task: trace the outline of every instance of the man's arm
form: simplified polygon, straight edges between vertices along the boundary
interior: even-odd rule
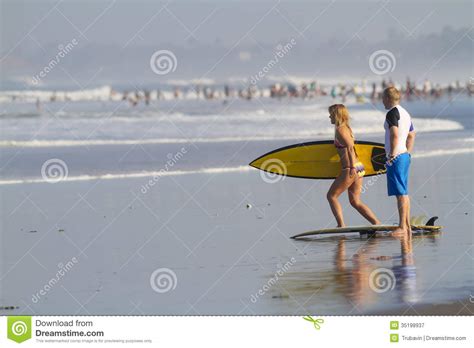
[[[397,153],[396,154],[398,139],[398,124],[400,117],[399,110],[395,107],[394,107],[387,113],[386,117],[386,121],[390,130],[389,129],[390,135],[390,143],[391,153],[387,154],[389,157],[389,161],[390,161],[394,158]]]
[[[412,152],[414,145],[416,133],[412,122],[410,126],[409,132],[406,143],[407,150],[410,154]]]
[[[415,131],[410,131],[412,132],[409,132],[406,143],[406,146],[409,153],[413,153],[412,152],[414,146],[416,134]]]
[[[398,140],[398,127],[396,126],[391,126],[390,129],[390,135],[391,153],[389,154],[390,158],[391,158],[395,157],[396,153],[396,147]]]

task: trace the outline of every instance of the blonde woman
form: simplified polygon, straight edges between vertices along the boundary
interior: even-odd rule
[[[354,144],[354,138],[352,130],[349,123],[349,113],[346,107],[342,104],[334,104],[328,108],[331,123],[335,125],[335,133],[334,144],[339,155],[342,168],[339,176],[335,180],[328,191],[327,196],[332,212],[336,219],[338,227],[345,227],[342,210],[338,198],[343,192],[347,190],[350,203],[358,212],[372,224],[380,224],[380,222],[370,208],[361,201],[360,197],[363,181],[363,177],[365,173],[363,164],[358,159]]]

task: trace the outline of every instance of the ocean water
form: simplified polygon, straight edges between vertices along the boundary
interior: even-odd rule
[[[0,171],[3,181],[22,180],[41,180],[40,170],[44,162],[52,158],[60,159],[67,164],[69,180],[109,176],[150,175],[161,169],[178,155],[180,160],[173,164],[172,172],[212,170],[249,170],[246,166],[253,158],[281,146],[303,141],[332,139],[334,130],[328,119],[327,106],[334,102],[330,97],[313,100],[256,98],[250,101],[238,99],[222,100],[199,100],[191,99],[153,101],[148,107],[142,103],[134,107],[123,101],[62,101],[51,103],[42,103],[39,110],[34,104],[22,101],[11,103],[0,103],[0,155],[4,164]],[[462,95],[453,100],[421,101],[408,102],[405,106],[412,114],[419,141],[416,156],[442,155],[453,151],[468,152],[472,149],[472,99]],[[358,104],[350,98],[347,103],[351,113],[353,129],[357,139],[383,142],[383,129],[384,111],[382,105]],[[245,153],[238,150],[248,142],[253,143]],[[182,157],[178,154],[184,151],[188,154]],[[430,142],[436,142],[438,146],[432,146]]]

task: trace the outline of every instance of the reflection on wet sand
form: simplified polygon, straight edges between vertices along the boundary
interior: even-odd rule
[[[299,305],[298,313],[302,315],[304,310],[310,312],[318,309],[321,299],[325,299],[324,307],[328,306],[328,299],[338,307],[337,313],[346,314],[361,314],[374,307],[381,302],[386,301],[405,306],[417,303],[421,296],[417,287],[417,277],[414,253],[419,242],[429,240],[436,244],[439,233],[413,237],[413,234],[380,238],[373,236],[366,239],[350,237],[320,239],[312,242],[328,243],[328,247],[335,244],[333,262],[326,267],[311,262],[311,254],[307,253],[307,262],[297,264],[280,279],[279,285],[280,289],[288,294],[288,298]],[[392,243],[397,240],[400,244],[399,252],[389,255],[380,255],[381,250],[387,250],[387,243]],[[364,242],[354,251],[354,243],[359,243]]]

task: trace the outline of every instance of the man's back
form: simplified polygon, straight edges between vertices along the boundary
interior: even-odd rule
[[[399,105],[394,105],[387,113],[384,126],[385,130],[385,149],[387,156],[392,153],[396,155],[403,153],[407,151],[406,143],[409,132],[413,130],[413,128],[410,114],[402,107]],[[390,129],[393,125],[398,128],[398,138],[394,152],[391,148],[390,133]]]

